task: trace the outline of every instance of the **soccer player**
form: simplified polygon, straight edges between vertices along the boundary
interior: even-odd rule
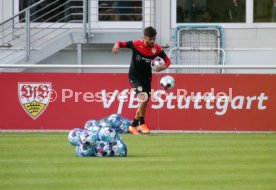
[[[151,65],[151,61],[158,56],[164,59],[165,65],[156,70],[159,72],[168,68],[170,64],[170,60],[162,49],[159,45],[155,43],[157,32],[153,27],[148,27],[144,29],[144,40],[136,40],[125,42],[119,41],[114,44],[112,51],[114,54],[118,54],[121,48],[128,48],[132,49],[132,56],[131,63],[129,71],[129,80],[139,99],[139,106],[134,119],[128,131],[135,135],[139,135],[139,133],[137,128],[139,124],[139,129],[142,134],[147,134],[150,132],[145,122],[145,116],[146,110],[150,95],[151,90],[152,72]]]

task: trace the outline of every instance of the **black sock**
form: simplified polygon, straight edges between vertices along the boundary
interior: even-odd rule
[[[145,120],[144,117],[140,117],[140,125],[145,124]]]
[[[136,127],[138,126],[139,122],[140,121],[134,118],[133,122],[132,122],[131,126]]]

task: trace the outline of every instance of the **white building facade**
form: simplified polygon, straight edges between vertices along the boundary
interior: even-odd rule
[[[157,43],[165,47],[166,52],[174,47],[175,29],[178,25],[221,25],[224,29],[224,40],[226,55],[226,65],[276,65],[276,0],[223,0],[219,1],[211,0],[151,0],[117,1],[88,0],[87,23],[89,39],[81,45],[81,60],[77,55],[77,44],[70,45],[38,62],[37,64],[123,64],[129,64],[131,53],[127,50],[123,50],[119,56],[112,55],[111,50],[113,43],[119,40],[124,41],[135,39],[143,38],[142,32],[144,27],[151,25],[157,29],[158,34]],[[63,12],[64,20],[59,21],[57,16],[53,19],[50,17],[44,18],[42,12],[32,16],[36,19],[35,23],[43,23],[38,27],[58,30],[82,28],[82,22],[69,22],[78,20],[78,14],[84,10],[79,7],[83,6],[82,1],[72,1],[68,4],[66,0],[52,1],[46,0],[35,9],[41,9],[48,6],[54,13]],[[40,0],[0,0],[0,22],[4,21],[21,11],[39,1]],[[276,71],[268,70],[228,70],[227,73],[237,73],[241,72],[252,73],[272,73]],[[115,70],[85,70],[82,72],[112,72]],[[69,5],[75,7],[76,11],[72,13],[65,7]],[[38,69],[25,70],[28,71],[43,71]],[[71,71],[63,68],[62,72]],[[53,69],[43,70],[44,71],[53,71]],[[51,11],[44,9],[45,13]],[[67,22],[66,26],[61,24]],[[49,6],[54,2],[53,7]],[[120,72],[125,72],[125,70],[120,70]]]

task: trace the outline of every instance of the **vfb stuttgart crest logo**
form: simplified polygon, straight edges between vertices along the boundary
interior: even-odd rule
[[[52,87],[52,83],[18,83],[18,93],[20,102],[23,108],[29,116],[33,118],[34,119],[36,119],[45,111],[51,100]]]

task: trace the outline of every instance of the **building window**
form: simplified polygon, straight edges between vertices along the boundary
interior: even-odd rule
[[[142,21],[143,13],[143,4],[141,0],[139,1],[103,1],[99,0],[98,3],[99,21]]]
[[[276,22],[276,0],[254,0],[254,22],[258,23],[263,22]]]
[[[147,26],[154,25],[155,17],[155,11],[154,9],[156,0],[90,0],[90,13],[91,13],[89,22],[93,29],[108,29],[112,28],[131,29],[141,29]]]
[[[38,5],[34,7],[30,10],[31,18],[30,18],[32,22],[46,22],[44,23],[66,22],[77,23],[82,22],[83,4],[82,0],[69,1],[67,0],[51,1],[53,0],[45,0],[45,1]],[[17,0],[19,4],[19,11],[21,11],[37,2],[41,1],[39,0]],[[23,21],[25,16],[23,13],[21,16],[20,14],[20,20]]]
[[[87,21],[89,25],[92,29],[110,29],[114,28],[133,29],[140,29],[155,24],[155,0],[88,0]],[[35,7],[32,8],[30,12],[32,24],[36,22],[42,27],[79,27],[79,23],[83,23],[83,0],[46,0]],[[39,1],[40,0],[14,0],[14,10],[15,14],[21,11]],[[18,22],[25,22],[25,14],[20,14]]]
[[[246,0],[189,0],[177,0],[177,23],[244,23],[246,16]]]

